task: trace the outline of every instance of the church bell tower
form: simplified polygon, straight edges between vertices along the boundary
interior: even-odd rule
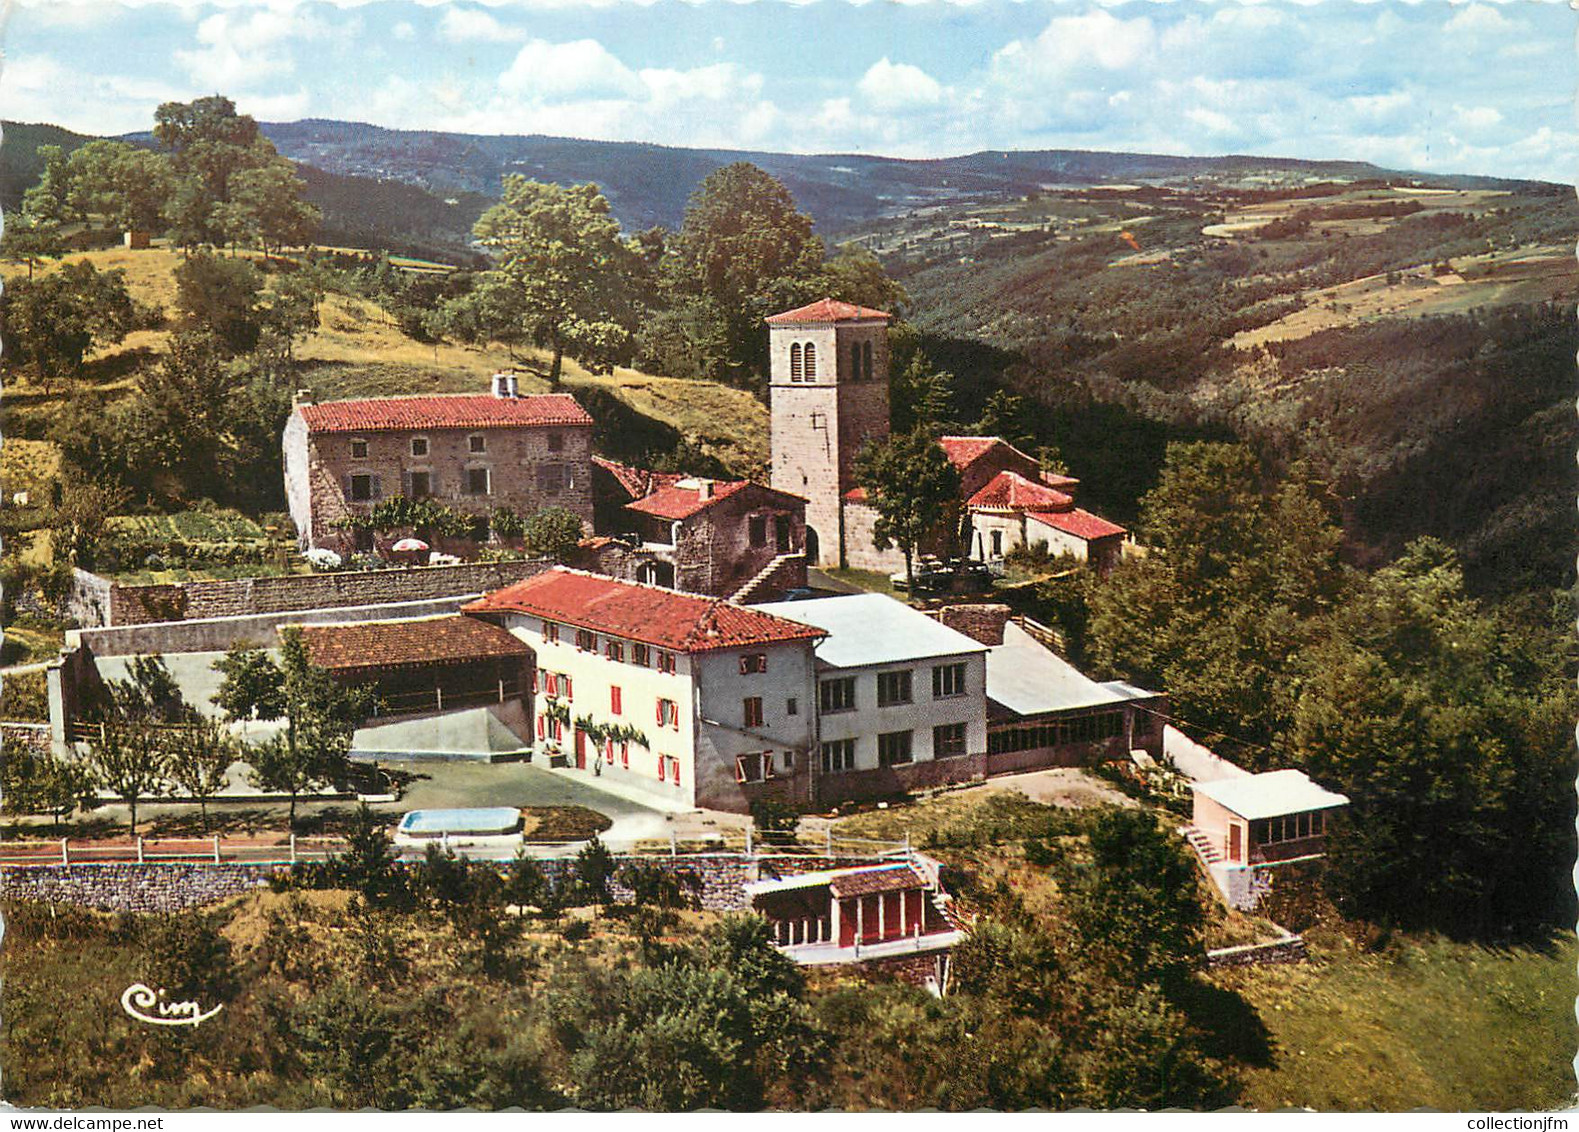
[[[807,498],[807,564],[841,566],[847,562],[843,514],[848,495],[856,490],[855,461],[864,443],[882,443],[889,436],[889,313],[825,298],[807,306],[767,317],[770,339],[771,487]]]

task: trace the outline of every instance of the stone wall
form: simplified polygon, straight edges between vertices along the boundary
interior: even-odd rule
[[[1303,936],[1290,934],[1279,940],[1263,943],[1221,948],[1208,951],[1206,957],[1206,966],[1210,968],[1264,964],[1277,964],[1302,962],[1308,959],[1308,949]]]
[[[103,911],[132,912],[172,912],[197,907],[265,885],[278,865],[229,863],[106,863],[44,866],[0,866],[0,899],[81,905]]]
[[[1005,626],[1011,615],[1010,606],[999,603],[970,603],[943,606],[927,613],[942,624],[963,634],[984,645],[995,646],[1003,644]]]
[[[288,873],[289,866],[275,863],[148,863],[0,866],[0,899],[72,904],[107,911],[138,912],[171,912],[202,906],[267,884],[271,875]],[[617,855],[617,865],[638,862],[676,873],[690,873],[700,881],[699,897],[703,908],[714,911],[744,911],[749,905],[743,887],[746,883],[824,869],[877,863],[875,856],[814,855],[790,857],[749,857],[741,854],[717,853],[641,857]],[[556,881],[574,874],[575,856],[537,858],[545,873]],[[616,881],[610,886],[618,902],[631,900],[631,891]]]
[[[453,613],[479,592],[434,600],[279,612],[249,616],[212,618],[68,631],[66,644],[68,653],[80,644],[96,657],[145,654],[224,651],[238,644],[270,648],[277,645],[276,629],[283,624],[331,624],[355,621],[398,620]]]
[[[80,626],[94,628],[231,617],[347,606],[364,606],[455,597],[492,591],[537,574],[552,564],[546,559],[415,567],[157,585],[125,585],[79,570],[75,571],[70,609]]]

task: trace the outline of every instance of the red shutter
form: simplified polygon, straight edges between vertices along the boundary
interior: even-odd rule
[[[611,714],[618,715],[622,714],[622,689],[618,686],[611,686]]]
[[[680,764],[678,758],[671,759],[671,767],[673,784],[677,787],[680,786]]]
[[[666,765],[667,761],[665,757],[661,755],[658,758],[658,776],[660,781],[666,781]]]
[[[656,722],[661,727],[665,722],[666,713],[664,706],[664,702],[661,698],[656,701]]]
[[[537,719],[536,731],[538,740],[544,740],[546,731],[545,717],[540,714]]]
[[[573,700],[573,692],[572,679],[568,674],[563,677],[565,699],[569,701]]]
[[[621,741],[621,766],[628,769],[629,765],[629,746],[628,741]]]
[[[748,780],[746,768],[746,760],[747,756],[741,755],[736,758],[736,774],[737,782],[745,783]]]

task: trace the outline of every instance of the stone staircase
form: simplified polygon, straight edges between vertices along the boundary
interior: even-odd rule
[[[802,552],[779,554],[731,596],[730,600],[741,605],[763,600],[777,600],[786,590],[805,584],[805,557]]]
[[[1197,827],[1191,825],[1180,828],[1179,832],[1196,852],[1206,867],[1223,862],[1223,853],[1208,835]]]

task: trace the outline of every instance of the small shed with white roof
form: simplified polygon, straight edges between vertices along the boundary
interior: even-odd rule
[[[1349,804],[1347,796],[1322,788],[1300,770],[1286,769],[1194,784],[1193,837],[1209,864],[1247,865],[1266,864],[1322,854],[1333,814]]]

